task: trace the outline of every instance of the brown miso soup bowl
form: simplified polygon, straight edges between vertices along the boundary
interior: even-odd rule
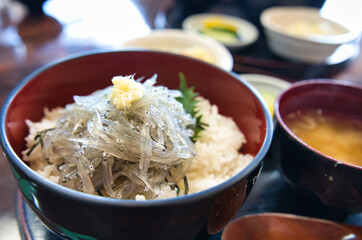
[[[40,219],[50,230],[63,237],[73,239],[199,239],[221,231],[238,211],[254,184],[263,164],[264,159],[272,141],[273,125],[271,116],[261,97],[251,85],[231,73],[199,60],[175,54],[153,51],[128,51],[91,52],[63,59],[45,66],[26,77],[8,96],[1,110],[1,144],[17,184],[26,202]],[[184,73],[189,86],[194,86],[196,92],[218,106],[221,114],[232,117],[248,141],[239,151],[255,155],[254,159],[242,170],[228,180],[216,186],[200,192],[174,198],[142,201],[114,199],[82,193],[51,182],[37,174],[22,159],[21,151],[25,149],[25,138],[29,132],[24,120],[39,121],[43,116],[43,109],[64,106],[73,101],[73,95],[87,95],[98,89],[102,89],[110,85],[112,77],[118,75],[133,75],[148,78],[158,73],[157,84],[166,86],[171,89],[178,89],[180,72]]]
[[[286,123],[287,116],[297,111],[304,112],[311,110],[319,111],[323,113],[332,112],[335,118],[340,118],[347,122],[351,119],[357,119],[357,121],[362,121],[362,85],[346,81],[339,80],[318,79],[314,80],[305,80],[293,84],[287,89],[280,94],[276,101],[275,108],[275,115],[276,123],[272,150],[279,161],[281,170],[286,179],[302,197],[312,203],[322,204],[349,212],[360,212],[362,209],[362,165],[345,163],[340,159],[336,159],[310,146],[299,138],[289,127]],[[359,163],[362,164],[362,158]]]

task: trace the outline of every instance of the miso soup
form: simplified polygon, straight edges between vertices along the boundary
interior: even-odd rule
[[[320,110],[298,111],[290,114],[285,118],[285,122],[291,131],[304,142],[318,151],[323,153],[339,161],[360,166],[362,166],[362,120],[357,118],[343,117],[334,113],[329,112],[325,112],[319,109]]]

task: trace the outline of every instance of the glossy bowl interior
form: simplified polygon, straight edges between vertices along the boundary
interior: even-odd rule
[[[329,110],[348,116],[362,120],[362,86],[352,82],[333,80],[306,80],[296,83],[294,83],[277,98],[275,106],[275,110],[276,126],[273,144],[273,151],[279,160],[282,172],[290,184],[308,199],[319,201],[330,206],[353,211],[360,211],[362,208],[362,167],[341,162],[320,152],[309,146],[295,135],[288,127],[284,120],[287,115],[298,110],[318,109]]]
[[[137,239],[191,239],[204,234],[213,234],[221,230],[234,216],[250,191],[261,168],[272,139],[273,126],[271,117],[259,94],[248,83],[229,73],[210,64],[191,58],[169,53],[152,51],[130,51],[123,51],[87,53],[58,61],[42,68],[25,78],[12,92],[5,101],[1,111],[1,144],[23,197],[32,209],[48,228],[57,233],[68,238],[101,239]],[[247,142],[240,151],[255,155],[254,159],[246,168],[224,183],[202,192],[171,199],[145,201],[121,200],[95,196],[74,191],[53,183],[41,177],[27,166],[21,159],[21,152],[25,147],[24,137],[29,133],[24,120],[29,119],[36,122],[42,118],[44,107],[52,108],[73,102],[73,95],[86,95],[110,85],[112,76],[136,74],[136,77],[150,77],[154,74],[158,73],[158,84],[174,89],[178,89],[180,72],[184,73],[190,86],[195,86],[195,90],[218,106],[221,114],[232,117],[246,137]]]

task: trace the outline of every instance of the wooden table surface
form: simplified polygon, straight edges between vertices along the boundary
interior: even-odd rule
[[[16,2],[12,3],[9,9],[13,12],[15,25],[20,36],[19,54],[15,57],[0,51],[0,107],[9,93],[24,77],[38,68],[54,60],[79,52],[97,49],[118,49],[121,42],[131,38],[147,34],[151,29],[176,27],[180,25],[167,21],[173,17],[168,15],[175,2],[171,0],[143,0],[121,1],[94,1],[90,3],[86,1],[54,0],[46,2],[44,6],[45,11],[48,16],[27,15],[25,11],[26,6]],[[15,204],[16,186],[4,155],[0,153],[0,216],[14,216]],[[347,80],[362,83],[362,55],[357,55],[354,59],[336,68],[321,68],[323,72],[316,73],[315,77],[324,77]],[[247,49],[241,50],[235,54],[239,56],[246,55],[250,58],[263,56],[258,45],[254,45],[252,51]],[[261,68],[255,65],[251,68],[233,68],[237,72],[266,72]],[[295,78],[291,76],[284,77],[293,81],[300,80],[303,76]],[[316,66],[310,66],[311,70]],[[123,25],[122,22],[129,22]],[[132,16],[132,21],[128,20]],[[137,25],[134,19],[138,21]]]

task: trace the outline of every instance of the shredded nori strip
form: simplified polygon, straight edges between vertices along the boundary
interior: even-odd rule
[[[187,195],[189,192],[189,186],[187,176],[185,176],[183,177],[185,188],[185,194],[183,195]]]
[[[27,156],[29,156],[40,143],[41,147],[43,147],[43,142],[45,135],[46,137],[47,132],[48,132],[55,129],[56,128],[49,128],[51,129],[46,129],[42,131],[37,132],[37,134],[34,139],[35,140],[37,140],[33,145],[26,153]]]

